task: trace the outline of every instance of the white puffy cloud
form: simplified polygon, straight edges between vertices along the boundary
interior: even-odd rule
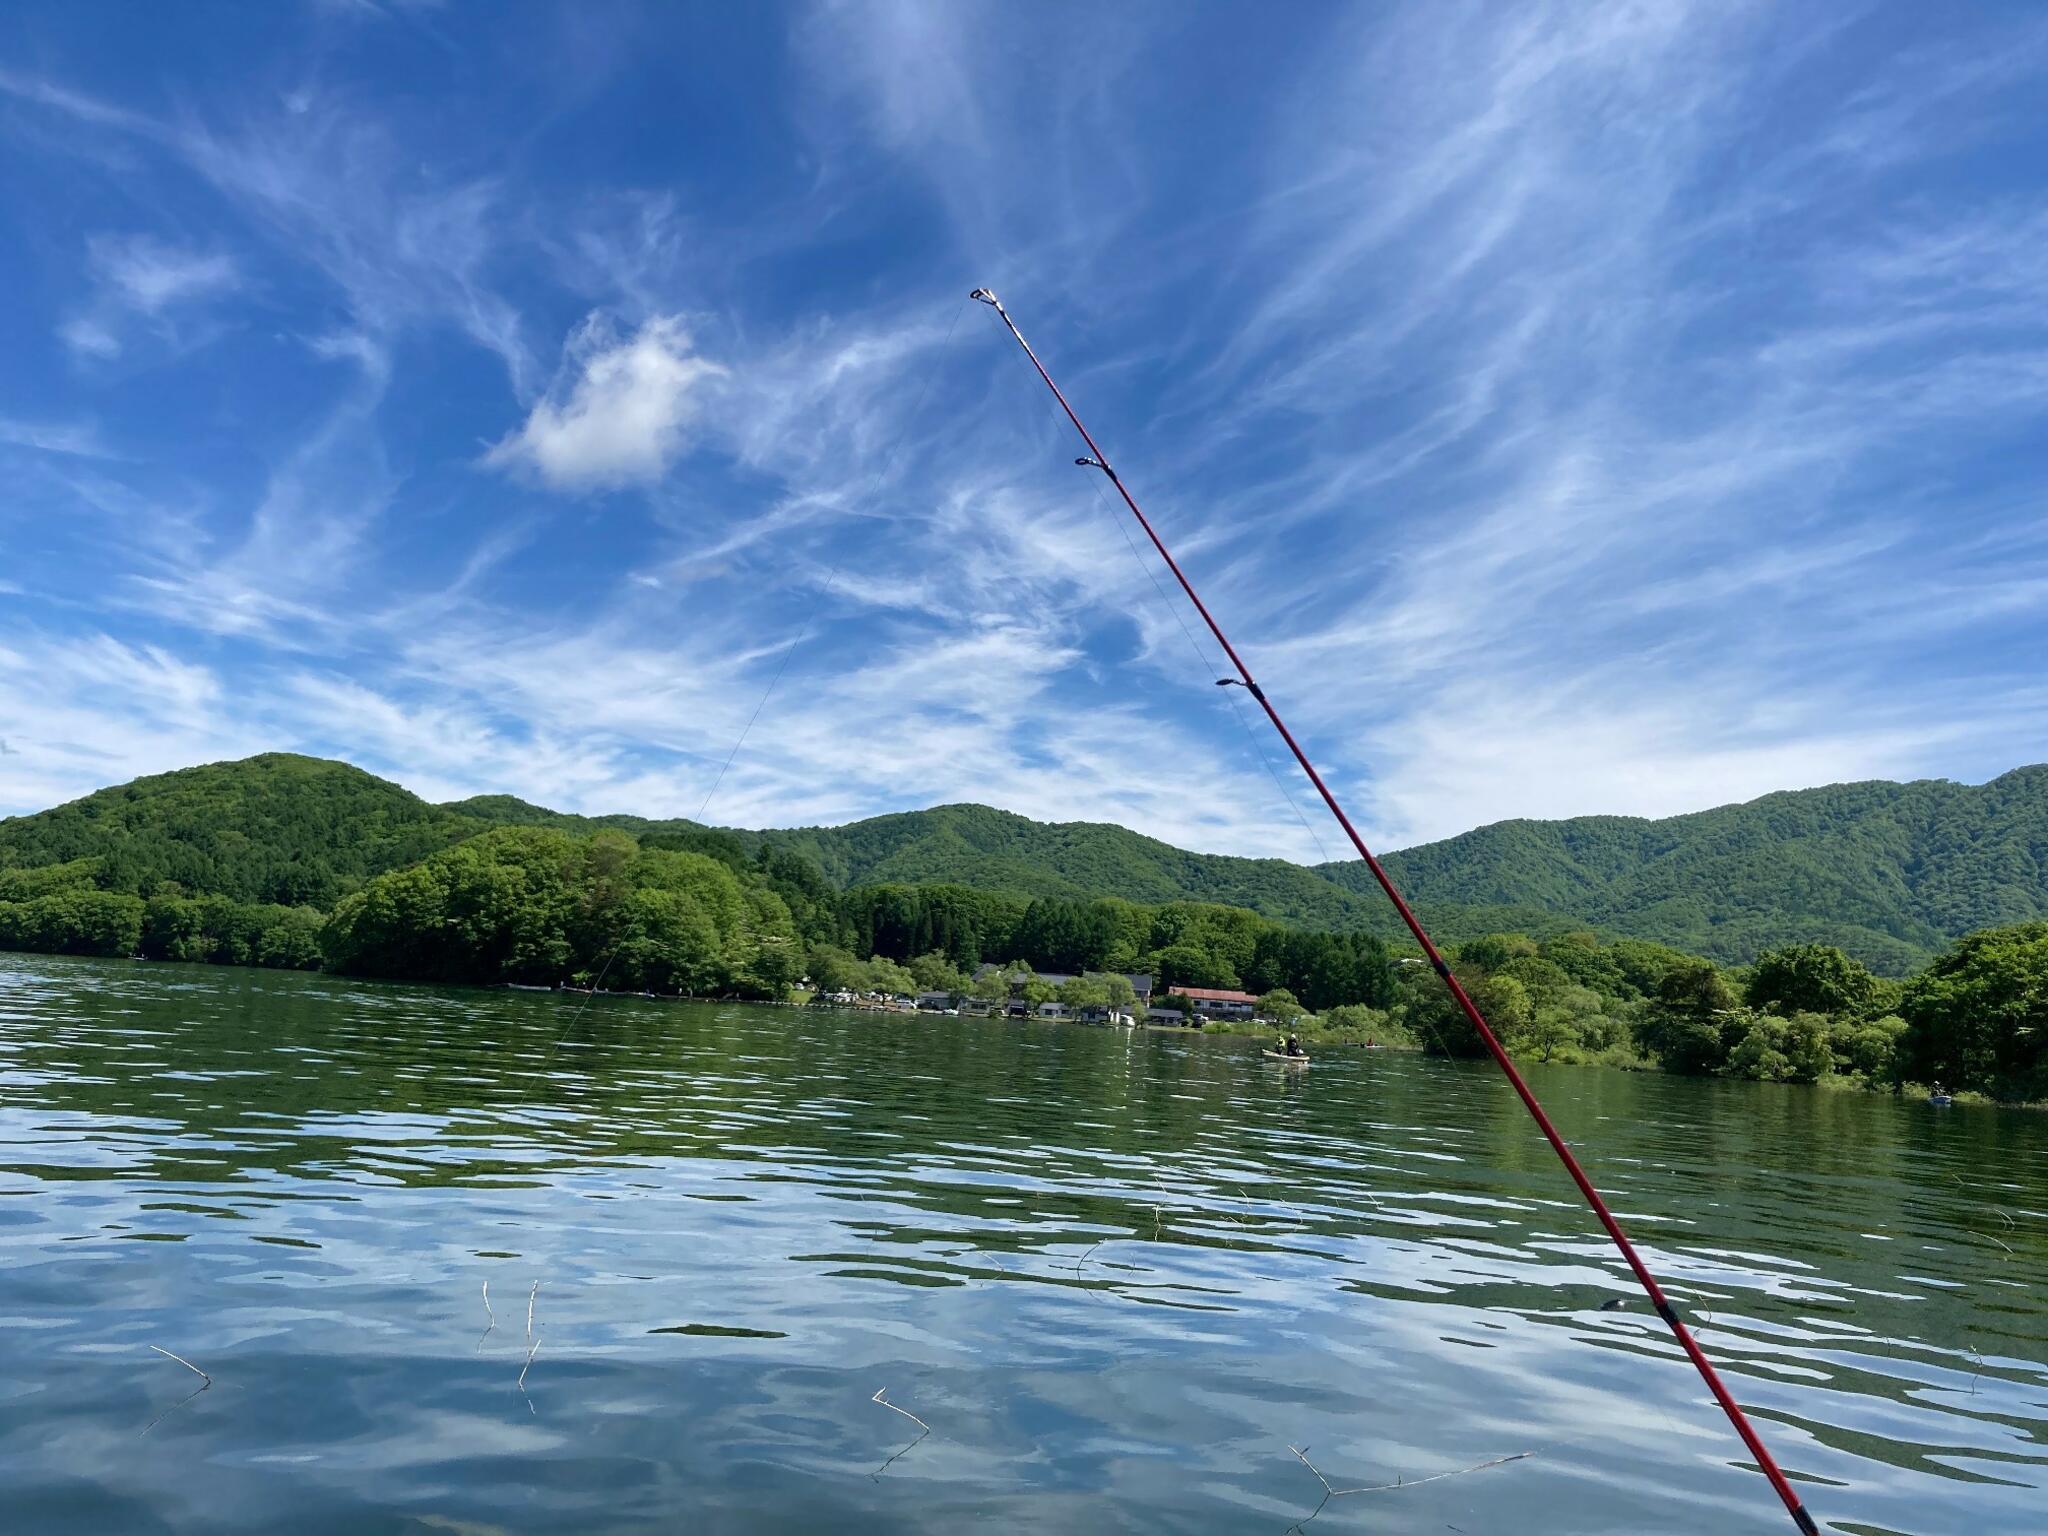
[[[677,316],[656,316],[626,337],[602,314],[592,314],[570,338],[554,387],[533,409],[524,425],[490,450],[488,463],[529,467],[553,488],[573,491],[652,483],[661,479],[686,446],[686,429],[696,413],[701,385],[724,370],[693,353],[689,335]]]

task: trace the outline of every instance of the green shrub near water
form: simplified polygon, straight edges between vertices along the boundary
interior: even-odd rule
[[[544,827],[504,827],[479,836],[413,866],[378,878],[340,903],[321,936],[329,967],[355,974],[449,981],[546,983],[600,975],[611,989],[779,996],[799,975],[799,954],[790,911],[771,890],[746,886],[727,865],[705,854],[643,849],[624,833],[604,832],[585,839]]]
[[[1906,1025],[1899,1048],[1905,1069],[1913,1078],[2004,1098],[2029,1100],[2048,1097],[2048,922],[2031,922],[1972,934],[1957,943],[1906,984],[1900,1009]]]
[[[144,903],[134,896],[86,888],[58,891],[25,901],[0,901],[0,948],[99,956],[125,956],[133,953],[141,935]]]

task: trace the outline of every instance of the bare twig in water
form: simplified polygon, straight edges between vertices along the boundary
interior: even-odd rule
[[[1092,1256],[1107,1240],[1106,1236],[1099,1239],[1086,1250],[1075,1263],[1072,1272],[1078,1277],[1082,1268]]]
[[[1990,1209],[2004,1221],[2008,1229],[2014,1229],[2016,1224],[2010,1214],[1994,1203],[1988,1202]],[[1983,1234],[1996,1244],[2009,1256],[2014,1256],[2014,1251],[2000,1239],[1988,1233]],[[1951,1172],[1945,1175],[1960,1188],[1969,1194],[1969,1188],[1960,1177]]]
[[[1398,1479],[1391,1483],[1344,1488],[1335,1487],[1308,1458],[1305,1447],[1295,1447],[1290,1444],[1289,1449],[1317,1479],[1324,1489],[1323,1499],[1310,1514],[1289,1530],[1297,1530],[1316,1518],[1331,1500],[1354,1495],[1399,1490],[1478,1471],[1528,1458],[1536,1453],[1524,1452],[1495,1458],[1469,1466],[1414,1479]]]
[[[516,1389],[525,1400],[531,1414],[538,1414],[526,1392],[524,1384],[528,1372],[541,1344],[540,1334],[536,1333],[533,1337],[515,1385]]]
[[[536,1281],[530,1291],[527,1318],[527,1332],[529,1340],[529,1347],[515,1386],[522,1396],[526,1396],[524,1383],[541,1343],[540,1333],[536,1329],[534,1323],[534,1306],[540,1281]],[[529,1396],[527,1403],[530,1413],[536,1412]]]
[[[147,1347],[157,1353],[173,1360],[201,1377],[201,1384],[187,1395],[158,1413],[139,1434],[145,1435],[155,1428],[157,1424],[212,1386],[212,1379],[210,1375],[184,1358],[152,1344]]]
[[[160,1412],[144,1428],[139,1434],[146,1436],[156,1425],[201,1394],[210,1389],[211,1381],[209,1379],[182,1398]]]
[[[877,1480],[891,1466],[919,1444],[931,1433],[930,1426],[916,1415],[886,1400],[884,1387],[874,1394],[871,1401],[909,1419],[919,1426],[920,1432],[913,1440],[892,1455],[870,1476]]]
[[[152,1344],[147,1346],[151,1350],[175,1361],[200,1376],[206,1385],[210,1386],[212,1379],[209,1374],[182,1357]]]
[[[931,1428],[918,1416],[886,1400],[885,1394],[887,1389],[885,1387],[880,1389],[872,1396],[871,1401],[900,1414],[915,1423],[928,1434]]]
[[[483,1335],[479,1339],[476,1349],[479,1353],[484,1343],[495,1328],[495,1316],[489,1301],[489,1280],[485,1279],[482,1285],[482,1297],[487,1313],[487,1327]]]

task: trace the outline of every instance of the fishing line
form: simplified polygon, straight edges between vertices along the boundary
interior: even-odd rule
[[[780,683],[798,649],[810,633],[818,613],[844,568],[846,556],[842,554],[833,564],[815,602],[808,606],[801,627],[791,640],[728,755],[720,767],[692,819],[701,825],[713,798]],[[920,417],[938,368],[927,369],[920,393],[899,434],[879,462],[862,501],[873,501],[882,481]],[[555,1045],[557,1049],[577,1027],[591,999],[600,988],[617,953],[617,940],[607,948],[606,960],[590,990]],[[942,359],[950,345],[968,300],[960,301],[936,354]]]
[[[1099,482],[1091,479],[1089,483],[1104,514],[1121,535],[1135,562],[1144,570],[1166,610],[1170,612],[1206,675],[1212,675],[1221,668],[1200,645],[1176,602],[1169,596],[1152,564],[1143,558],[1123,519],[1119,517]],[[1227,696],[1227,700],[1247,739],[1295,817],[1316,847],[1324,863],[1333,862],[1327,848],[1295,799],[1241,704],[1234,696]]]
[[[1164,607],[1173,615],[1206,677],[1222,669],[1202,646],[1186,622],[1178,603],[1167,593],[1150,561],[1146,561],[1131,536],[1125,520],[1119,517],[1098,480],[1089,480],[1101,509],[1122,536],[1136,563],[1145,571]],[[1294,797],[1240,700],[1226,690],[1231,710],[1266,771],[1294,815],[1316,847],[1324,865],[1336,862]],[[1426,1017],[1420,1021],[1443,1058],[1450,1062],[1455,1070],[1469,1078],[1478,1064],[1449,1050],[1441,1034]],[[1056,405],[1047,404],[1056,422],[1060,419]]]
[[[1134,561],[1146,574],[1161,602],[1162,607],[1171,614],[1205,676],[1213,676],[1221,667],[1203,647],[1187,623],[1179,605],[1168,594],[1151,562],[1146,560],[1099,483],[1091,479],[1089,483],[1100,508],[1126,544]],[[1229,702],[1247,738],[1292,812],[1326,862],[1332,862],[1328,850],[1293,796],[1240,703],[1233,696]],[[1046,409],[1056,425],[1062,420],[1057,405],[1047,402]]]
[[[1146,574],[1165,609],[1171,613],[1205,676],[1211,677],[1224,668],[1210,656],[1186,622],[1180,606],[1162,585],[1152,562],[1145,559],[1100,482],[1091,478],[1089,482],[1102,511],[1124,540],[1134,560]],[[1231,709],[1247,739],[1288,806],[1316,847],[1325,865],[1336,862],[1296,800],[1240,701],[1226,689]],[[1442,1036],[1425,1017],[1421,1022],[1440,1053],[1460,1073],[1468,1077],[1477,1064],[1449,1050]],[[1062,420],[1059,404],[1047,401],[1046,408],[1056,425]],[[1094,467],[1089,459],[1081,459],[1076,465]]]
[[[969,296],[994,309],[1089,450],[1080,462],[1103,471],[1227,657],[1236,676],[1221,681],[1244,688],[1258,704],[1392,905],[1538,1127],[1657,1312],[1714,1397],[1803,1536],[1820,1536],[1814,1519],[1671,1302],[1502,1043],[1379,860],[1371,852],[1344,809],[1137,502],[994,293],[977,288]]]
[[[847,557],[842,554],[833,564],[815,602],[808,606],[802,626],[790,643],[723,765],[707,790],[694,819],[701,822],[712,799],[779,684],[794,655],[810,633],[818,613],[839,578]],[[900,449],[919,420],[938,368],[928,369],[919,396],[892,446],[878,463],[875,474],[862,500],[871,502]],[[956,311],[937,352],[942,357],[950,345],[967,300],[963,300]]]

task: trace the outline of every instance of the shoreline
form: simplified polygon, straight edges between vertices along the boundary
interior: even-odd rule
[[[619,1001],[756,1007],[905,1018],[977,1020],[1094,1030],[1126,1030],[1133,1034],[1238,1041],[1259,1045],[1288,1031],[1265,1025],[1252,1029],[1237,1021],[1211,1021],[1202,1028],[1145,1023],[1123,1026],[1032,1016],[1013,1019],[1001,1013],[963,1010],[953,1014],[934,1010],[817,1002],[807,997],[778,999],[676,995],[502,982],[467,982],[353,975],[324,969],[271,967],[125,957],[74,955],[22,949],[0,949],[0,955],[19,954],[64,962],[161,966],[211,973],[318,977],[341,984],[436,988]],[[1776,1082],[1770,1086],[1882,1097],[1927,1104],[1928,1084],[1906,1082],[1897,1089],[1832,1073],[1810,1082]],[[1570,1061],[1517,1057],[1522,1067],[1596,1068],[1629,1074],[1715,1082],[1749,1081],[1726,1073],[1672,1073],[1652,1062]],[[1321,1038],[1296,1026],[1309,1053],[1379,1051],[1451,1061],[1459,1059],[1406,1042]],[[2038,1111],[2048,1110],[2048,1099],[2004,1100],[1973,1090],[1950,1090],[1950,1105],[1928,1107]]]

